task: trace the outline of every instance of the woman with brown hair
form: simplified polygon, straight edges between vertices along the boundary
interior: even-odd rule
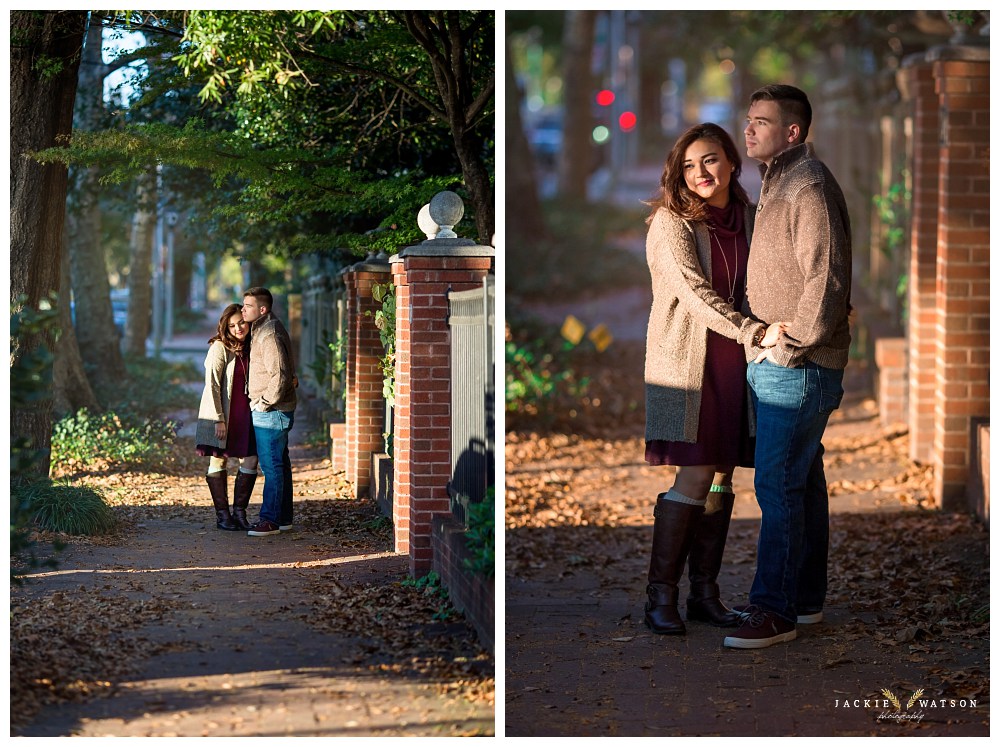
[[[210,457],[206,479],[213,501],[219,529],[235,531],[250,529],[246,514],[252,490],[257,478],[257,455],[247,387],[249,369],[250,325],[242,319],[240,304],[230,304],[222,313],[216,334],[208,342],[210,347],[205,361],[206,379],[200,406],[195,440],[197,454]],[[227,463],[229,457],[238,458],[240,464],[235,481],[232,514],[228,504]]]
[[[747,393],[745,345],[774,345],[781,324],[766,325],[741,315],[754,208],[739,182],[742,160],[730,136],[720,126],[706,122],[686,130],[672,148],[662,174],[660,195],[653,201],[646,244],[647,260],[652,276],[653,301],[648,325],[645,372],[646,392],[646,461],[652,465],[672,465],[677,467],[673,487],[657,496],[644,619],[656,634],[685,634],[685,625],[678,612],[678,584],[687,560],[690,584],[686,618],[729,628],[737,624],[740,616],[722,604],[717,582],[734,503],[732,476],[736,466],[753,467],[752,417]]]

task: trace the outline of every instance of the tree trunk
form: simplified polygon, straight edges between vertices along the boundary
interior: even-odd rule
[[[67,168],[61,164],[40,165],[29,157],[32,152],[55,146],[59,137],[70,136],[81,48],[87,20],[87,11],[10,11],[10,160],[11,303],[19,303],[22,295],[29,306],[37,307],[39,300],[59,289],[62,244],[61,240],[66,208]],[[11,437],[25,437],[42,456],[35,464],[36,474],[42,477],[48,474],[51,433],[51,400],[12,411]],[[35,337],[28,337],[15,344],[11,352],[12,363],[39,345],[49,342]]]
[[[506,243],[527,241],[533,243],[546,236],[547,230],[541,210],[535,176],[535,164],[525,136],[520,115],[520,103],[521,95],[518,89],[508,43],[505,39],[506,90],[505,119],[506,126],[505,147],[506,160],[505,199],[507,216],[505,238]]]
[[[58,418],[85,407],[94,412],[102,410],[99,404],[86,374],[71,316],[69,298],[64,296],[59,300],[59,317],[61,333],[55,352],[53,367],[53,414]],[[61,287],[68,288],[70,284],[70,261],[68,251],[63,251],[61,262]]]
[[[588,10],[571,11],[565,13],[563,40],[563,90],[564,94],[563,141],[557,164],[557,190],[561,197],[576,201],[585,201],[587,196],[587,182],[592,162],[591,132],[592,128],[591,101],[593,86],[590,69],[596,16],[596,11]]]
[[[473,105],[474,93],[465,54],[459,18],[457,12],[437,12],[437,19],[432,18],[435,12],[407,11],[405,15],[407,28],[418,44],[426,50],[433,70],[435,82],[446,114],[463,174],[463,180],[475,207],[478,240],[481,244],[490,245],[495,229],[494,193],[484,159],[485,142],[474,133],[475,117],[468,112]]]
[[[134,216],[131,240],[131,256],[129,274],[129,300],[124,344],[125,354],[139,357],[146,357],[146,341],[150,333],[150,321],[152,305],[152,267],[157,217],[157,198],[155,167],[137,181],[137,208]]]
[[[476,210],[476,221],[478,240],[481,245],[492,245],[495,226],[494,191],[490,182],[489,174],[481,156],[484,145],[480,138],[475,137],[469,130],[464,133],[456,132],[453,127],[457,153],[462,167],[464,181]]]
[[[101,241],[101,225],[99,167],[74,167],[75,183],[68,219],[70,223],[69,244],[72,284],[76,313],[76,333],[87,372],[97,392],[104,398],[119,388],[126,375],[120,344],[113,317],[107,268]],[[79,78],[75,116],[76,128],[92,132],[102,128],[104,115],[103,89],[104,79],[110,70],[102,61],[102,26],[94,22],[88,31]]]

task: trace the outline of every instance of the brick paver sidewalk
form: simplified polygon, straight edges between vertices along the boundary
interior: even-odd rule
[[[798,640],[755,652],[723,648],[724,631],[702,623],[689,623],[686,637],[653,635],[642,623],[645,579],[648,564],[652,501],[670,475],[642,464],[639,439],[610,451],[621,455],[609,480],[585,479],[607,456],[594,453],[592,466],[560,472],[557,479],[568,479],[568,494],[582,506],[606,500],[623,506],[618,526],[554,526],[508,529],[508,541],[534,542],[534,548],[574,548],[562,556],[548,552],[546,562],[508,574],[506,585],[506,682],[505,733],[509,736],[654,736],[988,735],[989,694],[977,696],[976,703],[925,709],[918,725],[912,721],[918,706],[906,710],[907,699],[931,677],[946,677],[971,667],[988,673],[988,639],[935,641],[933,645],[888,647],[843,630],[855,617],[844,589],[831,589],[823,623],[798,627]],[[839,412],[827,431],[827,479],[862,481],[899,474],[902,464],[875,449],[866,454],[848,454],[836,446],[869,433],[876,442],[881,434],[870,407],[856,402]],[[733,604],[744,602],[752,579],[759,514],[753,494],[752,470],[738,470],[735,482],[737,501],[721,582],[723,599]],[[832,497],[831,512],[881,514],[910,511],[890,493],[876,490]],[[518,470],[544,472],[547,464],[508,464],[508,485]],[[901,701],[902,711],[887,703],[883,687]],[[891,585],[886,583],[886,606],[893,604]],[[682,581],[681,600],[686,596],[686,580]],[[577,452],[577,463],[589,461]]]

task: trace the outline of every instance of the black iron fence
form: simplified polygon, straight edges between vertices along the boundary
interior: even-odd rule
[[[300,374],[327,404],[335,419],[343,419],[345,413],[343,372],[346,338],[346,292],[343,277],[339,275],[321,275],[307,281],[302,291],[302,336],[300,350]]]

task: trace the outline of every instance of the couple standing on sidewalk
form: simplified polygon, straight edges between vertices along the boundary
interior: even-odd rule
[[[288,448],[288,435],[294,421],[296,379],[290,339],[287,331],[273,313],[273,296],[267,288],[253,287],[244,292],[243,307],[231,303],[222,314],[216,335],[209,340],[210,349],[206,359],[206,383],[201,402],[196,436],[197,454],[210,457],[206,479],[211,492],[219,530],[245,530],[249,536],[266,536],[292,530],[293,515],[291,466]],[[246,518],[246,511],[257,475],[258,461],[265,478],[262,505],[257,523],[250,525]],[[232,514],[229,509],[226,465],[229,457],[239,458],[240,464],[235,483]]]
[[[670,153],[661,180],[662,195],[648,221],[647,258],[654,284],[646,354],[646,462],[678,467],[673,487],[657,497],[644,621],[657,634],[684,634],[685,627],[678,610],[678,584],[687,560],[690,583],[686,618],[737,629],[722,642],[732,648],[762,648],[795,639],[797,623],[820,622],[826,593],[829,518],[821,439],[831,412],[839,406],[850,341],[851,236],[846,204],[838,182],[805,142],[813,115],[806,93],[789,85],[768,85],[752,94],[744,135],[747,156],[761,162],[762,189],[756,209],[738,181],[743,162],[731,137],[715,123],[695,126],[682,135]],[[761,513],[756,572],[747,604],[731,610],[722,603],[717,582],[734,502],[732,475],[736,467],[755,467],[755,490]]]

